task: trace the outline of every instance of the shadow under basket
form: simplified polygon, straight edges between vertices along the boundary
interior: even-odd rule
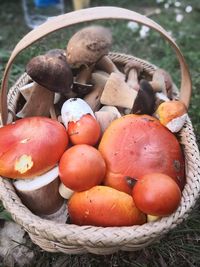
[[[168,217],[164,217],[157,221],[144,224],[140,226],[120,227],[108,227],[78,226],[73,224],[61,223],[45,219],[35,215],[25,206],[22,203],[15,191],[12,184],[8,179],[0,178],[0,198],[4,206],[11,214],[14,220],[24,228],[28,233],[33,242],[46,251],[55,252],[62,252],[68,254],[77,254],[90,252],[96,254],[110,254],[120,250],[129,251],[133,251],[142,249],[161,237],[182,222],[188,216],[199,197],[200,187],[200,156],[194,133],[192,124],[188,116],[185,125],[179,133],[179,141],[183,148],[185,159],[186,184],[182,193],[181,203],[178,209]],[[180,88],[184,99],[187,105],[190,93],[184,94],[187,86],[189,91],[191,88],[189,73],[182,55],[178,47],[164,29],[151,20],[139,14],[129,10],[113,7],[97,7],[72,12],[57,17],[52,24],[50,20],[26,35],[17,45],[12,54],[5,71],[2,86],[1,104],[2,108],[2,117],[4,124],[15,119],[17,107],[21,105],[19,88],[31,81],[26,73],[21,76],[7,94],[7,78],[11,64],[18,53],[42,37],[49,33],[64,27],[81,22],[99,19],[107,19],[111,18],[131,20],[144,24],[160,32],[169,42],[176,51],[180,63],[182,74],[182,85],[184,84],[185,88]],[[115,53],[110,53],[109,56],[121,69],[130,60],[138,61],[142,64],[144,71],[148,76],[152,76],[156,68],[153,64],[133,56]],[[174,85],[174,97],[178,99],[179,95]]]

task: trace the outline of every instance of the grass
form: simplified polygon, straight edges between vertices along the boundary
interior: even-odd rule
[[[200,266],[200,229],[199,200],[188,219],[168,234],[159,242],[159,241],[145,249],[135,252],[120,252],[107,256],[101,256],[89,254],[81,255],[66,255],[58,253],[48,253],[43,251],[34,245],[35,259],[34,266],[58,266],[81,267],[95,267],[102,266],[123,267],[127,266],[140,267],[172,266],[187,267]],[[114,1],[104,0],[103,1],[95,0],[91,2],[93,6],[108,5],[122,6],[134,10],[138,10],[142,13],[148,9],[159,8],[163,11],[158,15],[153,15],[152,18],[172,34],[184,55],[188,64],[191,73],[193,84],[193,91],[189,110],[189,114],[192,120],[198,143],[199,145],[200,137],[200,94],[199,90],[200,80],[200,53],[199,49],[200,23],[199,17],[200,7],[200,2],[196,0],[191,1],[193,6],[193,10],[190,14],[183,11],[187,5],[187,1],[181,1],[181,6],[178,11],[184,13],[184,17],[182,23],[177,23],[175,19],[177,10],[174,5],[174,1],[170,1],[171,3],[168,9],[163,8],[167,1],[156,5],[156,1],[144,1],[118,0]],[[118,51],[134,55],[145,59],[169,71],[177,84],[180,84],[179,71],[179,67],[176,59],[174,53],[169,46],[156,32],[150,31],[148,37],[144,39],[139,38],[139,28],[135,33],[127,28],[127,22],[121,21],[108,21],[104,22],[99,22],[111,28],[113,33],[113,51]],[[0,0],[0,22],[1,26],[0,39],[0,77],[2,76],[3,70],[11,52],[15,45],[29,30],[23,22],[23,16],[20,1],[6,1]],[[13,83],[20,74],[23,73],[25,64],[31,57],[51,48],[61,48],[65,47],[68,39],[75,30],[81,26],[77,26],[62,30],[47,37],[22,53],[17,59],[12,69],[9,83]],[[2,206],[0,212],[0,220],[10,219]],[[66,11],[73,9],[67,1]]]

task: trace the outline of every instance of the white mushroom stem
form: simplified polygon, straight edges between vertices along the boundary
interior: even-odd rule
[[[135,100],[137,96],[137,91],[131,89],[124,80],[124,78],[120,74],[112,72],[105,86],[100,100],[101,104],[106,105],[116,106],[119,107],[132,109]]]
[[[147,222],[153,222],[158,220],[161,218],[159,216],[149,215],[148,213],[147,218]]]
[[[54,95],[55,93],[36,83],[34,83],[31,93],[31,94],[28,100],[25,104],[23,108],[17,113],[17,117],[22,118],[36,116],[44,116],[48,117],[50,113],[50,109],[52,109],[54,105]]]
[[[24,204],[33,212],[38,215],[44,215],[51,214],[55,212],[62,206],[63,202],[63,198],[59,194],[58,190],[60,182],[58,175],[58,168],[57,166],[49,171],[39,176],[32,178],[33,179],[18,180],[14,182],[14,186],[19,196]]]
[[[104,87],[107,81],[109,76],[106,72],[101,72],[100,71],[92,73],[91,80],[92,85],[93,83],[93,90],[88,94],[84,97],[84,99],[94,112],[100,109],[100,105],[101,107],[100,98],[104,89]]]
[[[25,99],[27,101],[29,100],[31,93],[35,85],[35,82],[31,82],[31,83],[26,84],[23,86],[19,88],[19,90],[22,95]],[[54,100],[54,104],[57,104],[59,101],[61,97],[60,93],[55,93]]]
[[[121,115],[116,107],[112,106],[103,106],[99,111],[95,112],[95,116],[100,125],[102,133],[104,133],[106,129],[107,129],[111,122],[120,117],[121,117]]]
[[[150,83],[155,93],[156,92],[163,92],[167,97],[167,92],[166,88],[165,77],[163,74],[164,73],[159,70],[161,69],[157,69],[154,73],[152,77],[152,81],[150,81]]]
[[[76,82],[81,84],[85,84],[90,80],[92,71],[94,69],[94,65],[87,66],[85,64],[77,75],[75,81]]]
[[[138,72],[136,68],[131,68],[129,71],[127,79],[127,83],[130,88],[134,90],[139,91],[139,87],[138,76]]]
[[[112,72],[120,74],[123,76],[125,75],[121,72],[119,70],[113,62],[108,56],[103,56],[97,63],[96,65],[98,69],[99,68],[108,73],[111,74]]]
[[[67,187],[62,183],[61,183],[59,187],[59,192],[61,196],[65,199],[69,199],[72,195],[74,192],[74,191]]]

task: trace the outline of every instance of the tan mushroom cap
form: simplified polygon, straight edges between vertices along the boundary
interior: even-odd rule
[[[67,45],[67,60],[70,65],[78,66],[83,65],[90,65],[98,61],[102,56],[107,55],[110,49],[112,42],[112,35],[110,31],[106,28],[101,26],[95,26],[97,25],[93,26],[86,27],[77,32],[72,36]]]

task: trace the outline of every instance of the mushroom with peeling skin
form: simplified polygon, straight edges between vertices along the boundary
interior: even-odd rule
[[[155,116],[159,119],[160,123],[167,127],[171,132],[175,133],[180,131],[184,124],[186,120],[187,116],[187,109],[183,102],[176,100],[171,100],[173,101],[169,101],[161,103],[158,107],[155,113]]]
[[[44,55],[40,55],[33,58],[29,61],[26,67],[26,71],[27,73],[35,83],[31,93],[30,97],[22,109],[22,110],[17,113],[17,116],[20,118],[34,116],[48,116],[50,112],[48,111],[53,110],[54,105],[54,96],[55,92],[63,93],[64,94],[71,91],[72,84],[73,80],[73,76],[65,57],[59,50],[48,53]],[[53,117],[55,112],[53,111]]]
[[[63,105],[61,111],[62,120],[65,125],[67,129],[70,141],[74,144],[82,144],[95,145],[98,141],[101,135],[101,129],[99,124],[96,119],[92,110],[88,104],[83,100],[79,98],[74,98],[67,100]]]
[[[58,210],[62,206],[64,199],[59,195],[58,190],[60,182],[58,175],[58,168],[57,166],[45,173],[44,173],[39,176],[33,177],[32,179],[20,180],[16,180],[13,184],[20,198],[25,205],[34,213],[38,215],[47,215],[52,214]]]

